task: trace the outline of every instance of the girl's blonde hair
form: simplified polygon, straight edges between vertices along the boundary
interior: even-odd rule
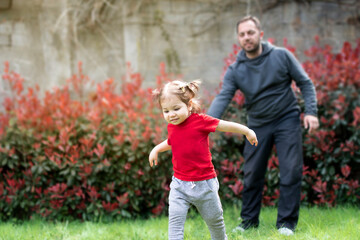
[[[200,113],[201,111],[201,107],[199,101],[195,98],[198,92],[201,81],[199,80],[195,80],[188,83],[183,81],[178,80],[174,80],[164,85],[164,87],[153,91],[153,95],[156,101],[158,101],[160,106],[161,106],[161,104],[162,100],[166,99],[166,97],[170,95],[174,95],[176,96],[183,102],[188,106],[191,106],[191,113]]]

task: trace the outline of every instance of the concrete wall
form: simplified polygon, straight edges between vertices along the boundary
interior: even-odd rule
[[[45,2],[38,0],[30,1],[13,1],[12,7],[8,10],[0,10],[0,36],[7,36],[7,41],[0,41],[0,62],[9,61],[11,70],[20,73],[31,85],[35,83],[39,84],[42,88],[47,89],[60,84],[71,75],[70,63],[69,42],[66,37],[66,28],[62,28],[62,30],[57,33],[52,32],[53,26],[57,18],[65,6],[66,1],[49,1]]]
[[[289,44],[297,46],[299,57],[303,57],[301,52],[311,46],[315,35],[319,35],[322,42],[332,44],[335,50],[340,49],[344,41],[350,41],[353,45],[360,36],[359,26],[360,4],[356,1],[344,0],[340,5],[335,1],[279,1],[271,0],[257,1],[221,0],[217,1],[203,0],[155,0],[151,1],[131,0],[12,0],[11,9],[0,10],[0,62],[9,61],[11,69],[21,74],[26,80],[28,85],[38,84],[44,91],[63,84],[72,74],[77,73],[77,62],[82,60],[84,72],[95,82],[101,82],[111,76],[119,82],[126,71],[126,62],[131,62],[133,70],[140,72],[145,79],[145,86],[153,86],[161,62],[172,62],[170,70],[181,72],[185,79],[202,78],[206,88],[211,90],[217,86],[223,69],[223,59],[232,49],[232,45],[236,43],[235,24],[240,17],[250,13],[259,17],[263,24],[265,38],[276,38],[278,45],[282,45],[282,39],[286,37]]]

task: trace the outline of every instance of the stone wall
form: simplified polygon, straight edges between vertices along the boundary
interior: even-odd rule
[[[319,34],[321,42],[332,44],[337,51],[345,41],[350,41],[353,45],[360,36],[360,6],[359,1],[350,0],[338,1],[329,1],[236,0],[93,0],[0,0],[0,62],[9,61],[11,69],[21,74],[26,80],[28,85],[38,84],[42,91],[51,89],[64,83],[68,77],[77,72],[77,62],[82,60],[84,72],[96,83],[111,77],[120,82],[126,70],[126,63],[130,62],[134,70],[139,72],[145,77],[145,86],[153,86],[161,62],[166,62],[169,70],[181,73],[184,79],[202,78],[206,88],[211,90],[217,86],[223,71],[223,59],[232,49],[232,45],[236,43],[235,24],[238,19],[247,14],[257,15],[262,22],[265,34],[264,38],[275,38],[278,45],[282,45],[283,38],[287,38],[289,44],[297,47],[300,58],[303,58],[302,51],[312,46],[314,36]],[[9,1],[13,3],[9,9],[1,9],[2,3]]]

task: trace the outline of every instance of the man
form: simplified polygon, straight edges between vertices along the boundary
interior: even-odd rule
[[[320,126],[317,116],[317,103],[314,85],[299,63],[289,51],[283,48],[276,47],[267,42],[261,42],[264,34],[261,28],[260,22],[256,17],[248,16],[237,22],[237,35],[242,51],[238,54],[237,59],[227,70],[220,93],[216,96],[207,113],[215,118],[220,118],[237,90],[241,90],[245,97],[245,105],[248,115],[248,121],[247,125],[255,131],[258,137],[258,146],[252,146],[246,142],[243,155],[245,159],[244,168],[244,180],[243,201],[241,213],[242,222],[234,230],[244,231],[252,227],[258,227],[264,181],[268,158],[275,143],[279,160],[280,176],[280,194],[276,226],[281,234],[292,235],[296,227],[299,215],[303,159],[302,152],[302,135],[300,117],[300,108],[291,87],[292,80],[295,80],[296,84],[300,89],[305,101],[305,110],[304,125],[311,133]]]

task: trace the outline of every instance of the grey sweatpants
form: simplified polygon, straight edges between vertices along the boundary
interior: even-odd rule
[[[188,210],[192,204],[195,206],[208,226],[212,240],[226,240],[227,236],[225,231],[225,227],[222,208],[219,196],[218,197],[219,184],[217,178],[213,178],[208,180],[192,182],[180,180],[172,176],[172,181],[170,185],[169,206],[169,240],[182,240],[184,236],[184,226]]]

